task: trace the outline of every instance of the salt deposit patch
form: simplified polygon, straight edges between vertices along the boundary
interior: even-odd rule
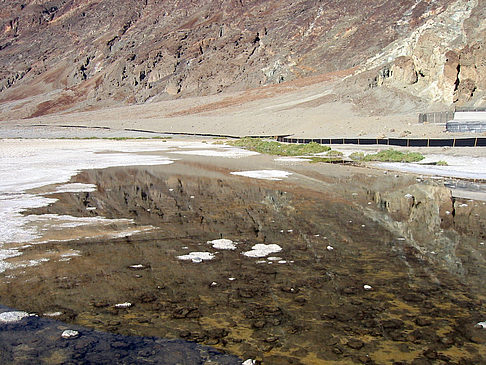
[[[291,157],[278,157],[280,158],[275,158],[274,161],[279,162],[309,162],[313,160],[307,158]]]
[[[60,255],[60,256],[64,258],[67,257],[73,257],[80,256],[81,252],[78,250],[72,250],[70,251],[65,253]]]
[[[185,145],[194,146],[194,144],[181,142],[173,143],[168,145],[159,141],[136,141],[138,142],[96,140],[82,141],[72,140],[58,141],[54,143],[50,140],[3,140],[0,154],[0,228],[0,271],[4,271],[6,266],[4,259],[20,255],[18,250],[1,250],[6,243],[27,242],[39,239],[44,232],[54,229],[56,225],[59,230],[87,225],[114,222],[109,220],[101,220],[89,218],[60,217],[25,216],[21,213],[28,209],[43,207],[55,202],[56,200],[33,194],[28,194],[26,190],[44,187],[48,185],[65,183],[82,170],[117,166],[142,165],[158,165],[171,164],[175,160],[159,155],[138,155],[137,152],[166,151],[171,147]],[[58,186],[56,190],[47,192],[69,193],[96,191],[96,186],[92,184],[71,183]]]
[[[218,240],[208,241],[207,242],[208,244],[212,244],[212,247],[216,249],[229,250],[235,250],[236,248],[236,244],[232,241],[228,239],[216,239]]]
[[[178,259],[183,260],[189,260],[195,263],[199,263],[205,260],[211,260],[216,256],[212,253],[208,252],[190,252],[189,254],[185,255],[177,256]]]
[[[377,166],[391,170],[410,172],[419,174],[473,179],[486,179],[486,158],[482,157],[470,157],[458,156],[438,155],[432,154],[426,156],[426,158],[418,163],[376,163]],[[436,162],[439,161],[445,161],[448,166],[426,165],[428,163]]]
[[[29,313],[21,311],[9,311],[11,312],[6,312],[0,313],[0,323],[14,323],[19,321],[25,318],[30,316]]]
[[[96,185],[92,184],[76,183],[69,183],[71,184],[66,184],[58,186],[55,191],[57,193],[68,193],[87,192],[93,192],[97,190],[97,189]]]
[[[0,226],[0,248],[3,243],[12,242],[26,242],[39,237],[39,232],[34,228],[25,226],[30,220],[29,218],[21,214],[24,210],[46,206],[57,201],[57,200],[29,194],[15,193],[12,194],[0,192],[0,220],[2,223]]]
[[[238,158],[251,156],[260,154],[258,152],[250,151],[238,148],[232,147],[219,146],[215,149],[201,149],[195,150],[177,151],[173,151],[169,153],[180,154],[193,155],[213,157]]]
[[[35,266],[39,266],[41,263],[51,261],[47,258],[39,258],[41,259],[21,261],[14,263],[8,263],[4,262],[2,268],[3,266],[3,272],[5,269],[22,268],[31,267]]]
[[[10,258],[22,255],[20,251],[16,249],[1,249],[0,247],[0,273],[11,267],[11,264],[7,263],[5,260],[9,258]]]
[[[61,335],[62,338],[67,339],[77,338],[79,336],[79,332],[75,330],[64,330]]]
[[[88,168],[100,168],[133,164],[140,165],[173,163],[169,159],[156,156],[142,156],[123,154],[96,154],[92,151],[86,150],[76,150],[58,151],[53,148],[46,150],[41,150],[37,154],[28,150],[24,155],[21,150],[8,154],[2,153],[0,160],[0,199],[1,203],[0,210],[0,218],[4,224],[0,228],[1,242],[22,241],[29,240],[31,236],[29,231],[26,236],[24,230],[20,228],[23,224],[20,214],[25,209],[42,207],[54,202],[55,200],[36,195],[23,193],[25,190],[68,180],[81,169]],[[92,191],[96,187],[91,184],[69,184],[59,187],[59,192],[84,191]]]
[[[477,328],[486,329],[486,321],[481,321],[483,322],[478,322],[476,325]]]
[[[88,141],[84,143],[72,143],[73,146],[56,143],[54,144],[50,141],[37,141],[37,143],[14,143],[7,141],[0,157],[0,192],[23,192],[28,189],[38,188],[46,185],[66,182],[80,171],[84,169],[104,168],[116,166],[143,165],[160,165],[173,163],[174,161],[164,156],[150,155],[139,155],[132,153],[126,153],[106,152],[112,149],[124,150],[122,145],[112,145],[106,141],[104,145],[93,144]],[[141,144],[138,149],[132,144],[125,147],[132,152],[143,152],[147,150]]]
[[[255,365],[256,363],[256,361],[252,359],[248,359],[246,360],[241,364],[244,365]]]
[[[275,244],[257,244],[253,246],[251,251],[244,252],[243,255],[247,256],[248,257],[252,257],[259,258],[268,256],[268,255],[273,253],[280,252],[282,249],[279,245]]]
[[[47,214],[42,215],[32,215],[26,216],[26,222],[35,222],[38,224],[42,224],[42,229],[47,230],[63,230],[69,228],[73,228],[85,226],[90,225],[109,225],[115,223],[119,223],[126,224],[133,223],[133,220],[129,219],[110,219],[102,217],[76,217],[67,215]]]
[[[51,317],[55,317],[60,316],[64,313],[61,312],[45,312],[47,313],[43,313],[43,316]]]
[[[123,302],[125,303],[121,303],[115,304],[115,308],[130,308],[132,305],[132,303],[128,302]]]
[[[278,181],[288,177],[289,176],[293,174],[291,173],[286,171],[278,170],[256,170],[252,171],[249,171],[231,172],[231,174],[236,175],[259,179],[272,180]]]

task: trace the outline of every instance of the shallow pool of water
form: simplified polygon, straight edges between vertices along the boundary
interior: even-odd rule
[[[139,226],[152,228],[143,232],[111,238],[96,238],[50,242],[24,248],[22,258],[49,256],[50,260],[39,265],[7,270],[0,281],[0,295],[3,304],[37,314],[60,312],[59,319],[69,324],[127,336],[151,336],[188,341],[214,347],[243,359],[256,359],[266,364],[331,364],[335,363],[418,364],[439,363],[476,364],[485,362],[486,330],[475,328],[475,324],[486,319],[484,304],[485,292],[481,284],[485,278],[484,245],[485,210],[481,203],[453,201],[441,187],[396,179],[383,190],[375,186],[376,178],[362,175],[340,180],[309,174],[298,181],[256,181],[200,166],[185,168],[117,168],[83,172],[74,181],[97,185],[97,191],[78,193],[56,193],[59,201],[47,207],[31,210],[33,214],[67,214],[75,216],[101,216],[111,219],[131,219]],[[261,254],[249,254],[256,246],[261,249]],[[124,348],[129,357],[139,352]],[[68,343],[73,347],[81,337]],[[67,250],[78,255],[64,256]],[[179,259],[193,253],[189,260]],[[4,348],[14,346],[5,341]]]

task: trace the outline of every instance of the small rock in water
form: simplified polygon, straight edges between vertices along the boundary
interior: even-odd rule
[[[329,251],[331,251],[335,249],[331,246],[329,245],[325,248]]]
[[[61,337],[65,339],[70,339],[77,338],[79,336],[79,332],[75,330],[66,330],[62,332]]]
[[[27,312],[19,311],[12,311],[10,312],[6,312],[0,313],[0,323],[12,323],[17,322],[21,320],[26,317],[30,316]]]
[[[132,306],[132,303],[126,302],[122,303],[115,304],[115,308],[128,308]]]
[[[366,284],[362,287],[366,290],[372,290],[372,286]]]

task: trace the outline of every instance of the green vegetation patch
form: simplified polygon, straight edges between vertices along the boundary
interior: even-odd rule
[[[448,163],[447,162],[443,160],[440,160],[436,162],[436,165],[439,166],[448,166]]]
[[[391,149],[388,150],[382,151],[375,154],[368,154],[366,155],[362,152],[356,152],[350,155],[350,158],[356,161],[369,161],[392,162],[399,162],[408,163],[422,161],[425,157],[421,154],[416,152],[402,152]]]
[[[343,155],[344,154],[340,151],[335,150],[331,150],[325,154],[327,155],[325,156],[334,157],[342,157]]]
[[[247,138],[226,142],[230,145],[244,148],[261,153],[284,156],[302,156],[315,154],[330,151],[330,147],[321,145],[317,143],[313,142],[306,144],[286,144],[259,138]]]

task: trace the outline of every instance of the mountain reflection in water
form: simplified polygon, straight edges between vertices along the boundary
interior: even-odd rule
[[[427,364],[431,363],[476,364],[485,362],[486,330],[475,328],[475,324],[486,319],[482,283],[485,277],[484,247],[485,207],[478,202],[455,202],[446,188],[431,184],[404,182],[387,190],[379,189],[373,181],[358,181],[353,177],[330,188],[318,185],[293,185],[287,182],[262,182],[231,176],[224,179],[206,174],[166,173],[161,170],[140,168],[87,171],[76,177],[80,182],[96,184],[99,189],[93,193],[58,193],[59,201],[50,206],[32,211],[41,214],[99,215],[109,218],[131,218],[138,224],[156,228],[133,236],[48,243],[27,248],[22,253],[26,257],[72,249],[80,254],[66,261],[52,259],[38,266],[5,272],[10,276],[0,282],[0,293],[3,304],[34,313],[62,312],[61,319],[69,323],[119,334],[188,340],[217,348],[245,359],[258,359],[266,364],[375,363]],[[196,358],[203,350],[187,343],[153,339],[150,346],[178,346],[183,352],[188,345]],[[62,342],[57,334],[46,332],[46,337],[76,347],[94,346],[84,335],[69,342]],[[106,348],[135,357],[148,350],[121,346],[115,350],[112,344]],[[258,248],[273,248],[266,254],[244,254],[254,251]],[[133,346],[145,346],[146,339],[136,339]],[[64,356],[63,347],[48,356]],[[233,359],[221,357],[213,360],[220,364]],[[16,346],[3,339],[2,348]],[[188,357],[180,363],[199,363]],[[178,259],[193,253],[188,260]],[[18,346],[25,341],[17,336]]]

